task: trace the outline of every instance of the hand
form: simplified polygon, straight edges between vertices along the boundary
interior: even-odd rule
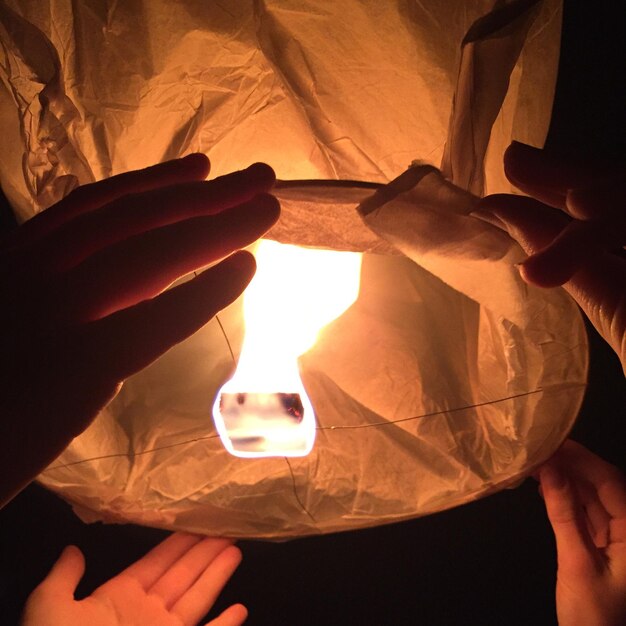
[[[254,273],[254,259],[247,252],[236,253],[187,282],[164,292],[172,282],[193,270],[215,262],[258,239],[276,220],[280,211],[276,200],[266,193],[274,183],[274,171],[262,164],[206,182],[209,166],[206,156],[198,154],[78,188],[62,201],[26,223],[0,242],[0,439],[2,443],[0,501],[1,506],[46,467],[116,394],[123,380],[144,367],[205,324],[217,312],[238,297]]]
[[[79,601],[74,600],[74,592],[85,570],[84,557],[77,547],[67,546],[45,579],[31,594],[26,602],[21,626],[73,626],[77,625],[100,626],[170,626],[193,626],[210,610],[222,589],[241,561],[241,552],[229,540],[200,537],[178,533],[172,535],[131,566],[98,588],[88,597]],[[230,607],[215,619],[208,623],[212,626],[240,626],[245,620],[248,612],[243,605],[238,604]]]
[[[520,268],[522,276],[527,282],[544,287],[563,285],[578,303],[599,332],[618,354],[626,372],[626,258],[615,253],[626,243],[626,164],[610,164],[562,158],[514,141],[505,154],[505,170],[510,181],[533,198],[516,195],[498,194],[484,198],[473,215],[506,230],[530,255]]]
[[[559,626],[620,626],[626,623],[626,482],[624,476],[615,468],[573,441],[567,441],[555,456],[539,470],[539,475],[542,493],[556,539],[558,558],[556,600]]]

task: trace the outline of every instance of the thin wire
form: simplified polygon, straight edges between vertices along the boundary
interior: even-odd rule
[[[225,340],[229,350],[232,359],[236,364],[236,359],[230,342],[228,338],[227,334],[221,321],[218,315],[216,313],[215,318],[220,328]],[[197,271],[194,270],[193,273],[196,278],[198,276]]]
[[[474,404],[467,405],[455,408],[442,410],[416,416],[367,424],[353,425],[325,426],[318,427],[317,430],[357,429],[390,425],[444,414],[457,412],[503,402],[521,397],[532,395],[538,393],[543,392],[544,388],[539,388],[534,390],[517,394],[503,398]]]
[[[221,330],[228,347],[232,359],[234,363],[236,363],[236,359],[231,345],[224,328],[218,315],[216,313],[215,318]]]
[[[327,430],[332,430],[355,429],[384,426],[450,413],[458,412],[470,409],[499,403],[518,398],[540,393],[545,391],[542,387],[534,390],[510,396],[503,398],[465,406],[433,412],[421,415],[370,424],[338,426],[320,426],[316,427],[316,431]],[[144,455],[149,453],[210,439],[219,438],[219,434],[215,434],[189,439],[176,443],[149,449],[140,452],[122,453],[116,453],[89,458],[58,465],[47,468],[44,473],[57,469],[60,469],[102,459],[131,456],[132,457]],[[561,388],[561,390],[582,385],[580,384],[570,384]],[[586,386],[585,382],[582,386]]]
[[[302,509],[309,517],[316,524],[316,520],[312,514],[308,510],[304,505],[299,496],[297,491],[297,487],[294,472],[288,457],[284,457],[288,467],[291,475],[293,492],[296,499],[298,503]]]
[[[200,441],[214,439],[220,436],[217,434],[213,434],[187,440],[180,442],[157,447],[148,449],[138,452],[131,451],[130,453],[115,453],[93,457],[54,466],[47,468],[43,473],[57,469],[60,469],[81,464],[83,463],[111,458],[124,457],[132,457],[141,456],[150,453],[183,445]]]

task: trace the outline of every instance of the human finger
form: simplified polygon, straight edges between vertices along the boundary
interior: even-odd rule
[[[544,287],[558,286],[566,282],[587,262],[602,255],[606,251],[616,250],[626,244],[626,212],[619,200],[612,211],[607,211],[598,219],[578,220],[569,220],[536,199],[510,194],[495,194],[484,198],[476,205],[472,215],[503,229],[519,242],[530,256],[523,264],[523,275],[529,282]],[[591,200],[586,190],[573,190],[570,194],[575,212],[591,211]]]
[[[605,251],[620,248],[625,236],[613,221],[603,219],[584,221],[575,220],[571,222],[545,247],[529,257],[523,264],[524,276],[530,282],[539,286],[548,287],[560,286],[572,278],[577,271],[590,261],[602,255]]]
[[[219,553],[215,554],[208,553],[210,557],[200,575],[194,583],[177,601],[170,611],[179,617],[184,624],[197,624],[198,620],[213,606],[223,588],[239,565],[242,558],[241,551],[235,546],[231,546],[222,549]],[[210,545],[207,550],[211,549]]]
[[[618,250],[626,244],[626,176],[622,175],[619,179],[608,181],[603,185],[586,188],[575,188],[567,191],[565,209],[574,219],[549,245],[527,260],[524,264],[524,271],[530,282],[546,287],[560,285],[568,280],[589,260],[600,255],[604,251]]]
[[[507,177],[517,188],[551,206],[565,210],[568,190],[578,188],[595,187],[622,175],[624,170],[624,164],[591,160],[573,156],[554,153],[514,141],[507,149],[504,156],[504,167]]]
[[[616,467],[605,461],[581,445],[573,441],[567,441],[559,451],[559,457],[561,461],[576,478],[585,481],[594,488],[601,503],[612,518],[626,518],[626,478]]]
[[[51,295],[59,301],[58,311],[63,311],[68,319],[83,322],[100,318],[158,294],[180,277],[225,257],[234,251],[248,246],[264,234],[278,218],[280,208],[274,196],[262,195],[244,204],[212,216],[197,217],[160,228],[130,238],[97,253],[59,278],[57,290]]]
[[[160,597],[167,610],[173,610],[174,605],[191,589],[196,582],[224,550],[232,544],[232,540],[221,538],[205,538],[192,547],[167,569],[159,579],[149,588],[149,594]],[[201,617],[202,612],[195,621]]]
[[[493,194],[482,199],[478,202],[471,215],[505,231],[520,244],[527,254],[532,255],[549,246],[567,227],[571,223],[571,219],[559,211],[549,207],[537,199],[525,196],[509,194]]]
[[[624,216],[626,209],[626,165],[624,171],[613,179],[586,187],[577,186],[568,190],[566,198],[566,210],[573,217],[583,220],[595,219],[605,217],[615,224],[615,228],[621,232],[622,236],[626,235],[626,222]]]
[[[541,468],[539,473],[546,510],[556,539],[559,569],[573,573],[577,573],[586,576],[597,572],[602,565],[600,558],[587,529],[584,512],[577,499],[576,494],[566,474],[556,461],[550,461]]]
[[[75,266],[89,256],[118,242],[154,229],[195,217],[213,215],[248,201],[271,188],[275,179],[274,171],[268,166],[260,163],[251,166],[245,170],[228,174],[210,181],[193,181],[124,196],[93,211],[81,215],[57,230],[37,251],[37,257],[48,272],[61,271]]]
[[[523,276],[528,282],[544,287],[560,286],[567,281],[587,262],[604,254],[607,248],[615,248],[622,239],[619,229],[615,229],[611,222],[604,220],[597,220],[584,222],[570,219],[533,198],[506,194],[495,194],[484,198],[477,204],[472,216],[487,222],[509,233],[530,256],[522,265]]]
[[[85,570],[85,562],[83,554],[76,546],[71,545],[64,548],[61,554],[44,580],[40,585],[39,589],[45,589],[49,593],[61,596],[69,597],[73,599],[75,590],[83,575]]]
[[[254,274],[255,267],[254,258],[248,252],[239,252],[200,274],[195,278],[152,298],[87,325],[81,334],[80,346],[86,355],[97,355],[97,359],[90,358],[85,361],[93,364],[94,372],[109,382],[121,381],[144,368],[172,347],[194,333],[219,311],[231,303],[239,296]]]
[[[208,158],[203,154],[195,153],[182,158],[169,161],[140,170],[123,173],[103,180],[78,187],[65,198],[55,205],[42,212],[27,222],[17,231],[15,240],[10,243],[22,245],[34,243],[77,216],[94,210],[123,196],[133,193],[140,193],[159,188],[186,182],[204,180],[209,173],[210,165]]]
[[[216,618],[207,623],[205,626],[241,626],[246,620],[248,616],[248,612],[245,606],[241,604],[236,604],[231,606],[223,612]]]
[[[609,540],[611,517],[601,502],[595,488],[585,481],[569,476],[575,482],[575,489],[581,505],[584,511],[589,533],[595,546],[599,548],[605,548]]]
[[[149,590],[152,586],[172,564],[202,540],[200,536],[184,533],[174,533],[153,548],[145,555],[122,572],[118,577],[131,577],[137,581],[145,591]]]
[[[626,328],[626,310],[623,305],[623,295],[626,288],[626,263],[616,255],[601,250],[596,257],[587,258],[585,264],[563,286],[574,298],[600,333],[626,363],[626,343],[624,339]],[[535,199],[517,195],[497,194],[485,198],[480,201],[471,215],[495,225],[509,233],[521,246],[530,257],[546,248],[571,223],[571,219],[561,212],[547,207]],[[520,266],[520,273],[527,282],[542,286],[549,282],[549,278],[527,270],[528,260]],[[566,272],[570,266],[567,260],[555,261],[556,268],[550,269],[551,273]]]

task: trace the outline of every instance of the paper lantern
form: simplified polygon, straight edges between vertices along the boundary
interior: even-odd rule
[[[1,155],[2,186],[23,220],[59,199],[75,186],[198,150],[210,155],[216,175],[262,160],[276,168],[283,216],[267,237],[284,244],[361,257],[358,296],[325,324],[313,346],[298,357],[300,376],[315,413],[315,442],[309,455],[241,459],[224,449],[211,415],[218,393],[233,372],[245,337],[241,298],[196,334],[130,380],[91,426],[39,477],[40,482],[71,502],[82,519],[129,522],[210,534],[281,539],[393,522],[449,508],[513,485],[552,454],[570,430],[583,397],[587,366],[586,338],[578,310],[563,290],[536,290],[522,282],[514,265],[524,256],[508,235],[469,216],[478,195],[510,190],[502,171],[502,153],[512,138],[540,145],[545,137],[554,87],[561,8],[557,0],[499,3],[484,2],[313,2],[291,0],[227,3],[194,1],[102,4],[15,0],[0,10],[4,54],[0,120],[10,148]],[[344,258],[340,255],[318,279],[329,286]],[[231,438],[246,446],[245,435]]]

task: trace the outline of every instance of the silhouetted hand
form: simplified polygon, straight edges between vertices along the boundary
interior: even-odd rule
[[[222,589],[241,561],[241,552],[229,540],[200,537],[178,533],[172,535],[131,566],[98,588],[88,597],[79,601],[74,600],[74,592],[85,570],[84,557],[77,547],[67,546],[45,579],[30,595],[25,606],[21,626],[193,626],[210,610]],[[248,612],[243,605],[237,604],[230,607],[215,619],[209,622],[210,626],[240,626],[245,620]]]
[[[626,163],[611,164],[561,157],[514,141],[505,154],[505,170],[510,182],[532,197],[503,194],[488,196],[481,201],[473,215],[504,229],[522,246],[529,256],[519,270],[527,282],[546,287],[561,285],[573,296],[599,332],[617,353],[626,372],[626,258],[615,253],[626,244]]]
[[[203,326],[214,314],[237,298],[254,274],[254,258],[246,252],[236,253],[187,282],[164,292],[172,282],[192,271],[217,261],[261,237],[279,217],[278,201],[266,193],[274,183],[274,172],[262,164],[206,182],[209,166],[208,158],[198,154],[81,187],[4,238],[0,247],[0,440],[3,449],[0,455],[0,505],[6,502],[47,466],[117,393],[123,381]]]
[[[539,475],[543,497],[556,539],[558,558],[556,600],[559,626],[623,626],[626,622],[626,481],[620,471],[573,441],[567,441],[555,456],[540,469]]]

